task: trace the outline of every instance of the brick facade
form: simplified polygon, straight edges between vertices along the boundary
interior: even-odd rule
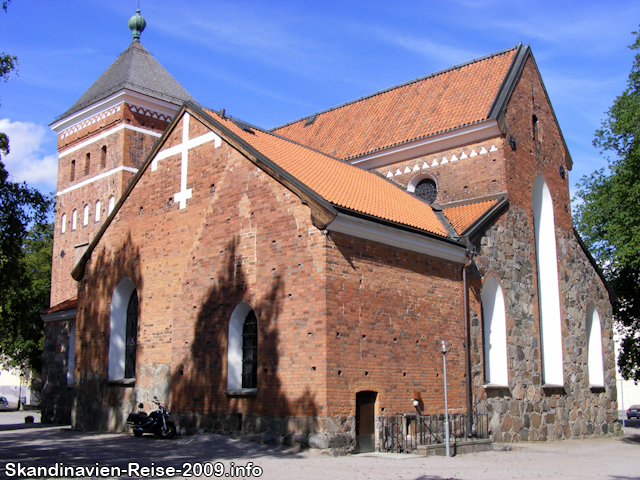
[[[140,131],[163,132],[163,121],[136,112],[124,104],[120,111],[59,139],[62,150],[59,171],[59,192],[118,166],[145,168],[93,251],[77,288],[78,300],[73,421],[76,428],[125,430],[125,419],[138,402],[149,403],[155,395],[169,404],[181,432],[238,431],[269,441],[353,450],[355,443],[356,393],[376,392],[375,415],[415,412],[412,401],[418,399],[420,413],[439,414],[444,410],[441,340],[454,346],[448,355],[449,408],[454,412],[466,412],[463,264],[363,237],[315,227],[309,206],[280,178],[269,173],[227,137],[212,139],[176,154],[185,141],[212,134],[209,127],[190,115],[188,136],[182,118],[173,121],[152,164],[142,164],[157,137]],[[571,161],[532,56],[527,58],[498,122],[503,133],[375,168],[378,173],[403,190],[425,177],[436,180],[439,205],[455,205],[503,195],[509,202],[468,239],[477,252],[468,273],[472,411],[488,415],[492,439],[502,442],[557,439],[618,433],[610,294],[573,232],[569,204],[568,172]],[[531,186],[538,175],[543,175],[553,201],[561,311],[564,385],[546,389],[543,383],[538,281]],[[101,223],[92,222],[95,202],[100,199],[105,220],[109,195],[121,196],[135,174],[125,169],[59,196],[54,247],[53,304],[74,295],[76,285],[65,277],[75,263],[75,246],[92,240]],[[135,381],[109,381],[110,318],[114,291],[125,277],[137,287],[139,311]],[[258,321],[258,392],[240,394],[227,392],[230,317],[243,301],[252,306]],[[488,276],[496,277],[505,295],[508,385],[486,385],[481,291]],[[605,387],[591,388],[588,377],[586,311],[592,303],[601,317]],[[72,209],[78,209],[78,227],[59,233],[62,213],[70,223]],[[89,226],[82,227],[82,207],[90,204]],[[106,166],[98,167],[103,145],[108,151]],[[88,153],[92,161],[86,176],[83,165]],[[76,160],[74,180],[69,170],[71,160]],[[409,229],[384,225],[395,232]],[[466,239],[452,238],[460,247]]]
[[[71,278],[70,273],[87,244],[94,238],[108,215],[110,198],[117,202],[137,169],[142,163],[160,134],[169,123],[131,110],[136,107],[123,103],[109,110],[109,114],[74,132],[61,132],[57,138],[60,158],[58,167],[54,241],[52,275],[51,306],[56,305],[76,295],[77,283]],[[84,207],[89,206],[87,224],[84,223]],[[96,218],[96,204],[100,202],[100,216]],[[73,226],[73,213],[75,209],[77,217],[75,230]],[[63,214],[66,220],[62,233]],[[129,125],[137,130],[122,128]],[[120,167],[127,167],[135,171],[124,170]]]

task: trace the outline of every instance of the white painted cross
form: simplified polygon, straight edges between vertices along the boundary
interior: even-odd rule
[[[180,191],[174,194],[174,201],[179,203],[179,208],[183,210],[186,206],[186,201],[192,197],[192,189],[187,187],[188,155],[188,150],[214,140],[214,148],[221,146],[221,138],[212,131],[189,140],[189,113],[185,112],[183,119],[183,124],[182,143],[169,148],[158,153],[151,163],[151,171],[157,170],[158,162],[174,155],[181,154],[181,172]]]

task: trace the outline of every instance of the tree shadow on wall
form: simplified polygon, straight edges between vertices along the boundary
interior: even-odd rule
[[[140,292],[144,284],[140,263],[140,248],[132,242],[130,233],[120,247],[112,251],[105,248],[94,251],[87,265],[85,275],[78,285],[78,309],[76,319],[76,345],[74,403],[72,410],[72,422],[75,427],[87,430],[124,430],[127,413],[134,410],[135,403],[132,386],[128,386],[109,383],[108,374],[108,366],[110,331],[110,304],[113,292],[121,281],[127,276]],[[144,309],[144,297],[139,308]]]
[[[275,437],[287,432],[311,433],[315,431],[318,408],[315,399],[307,387],[302,395],[293,400],[283,391],[280,373],[280,334],[279,317],[282,312],[284,298],[284,282],[278,274],[270,277],[270,285],[260,293],[247,291],[247,277],[242,257],[236,255],[237,239],[231,239],[221,254],[221,262],[224,266],[214,279],[204,279],[211,283],[204,301],[198,306],[188,299],[182,303],[181,310],[187,316],[183,325],[178,326],[174,316],[173,369],[171,376],[171,406],[180,428],[188,434],[201,431],[216,432],[241,431],[245,434],[271,434],[273,443],[277,443]],[[249,303],[256,315],[258,326],[258,351],[257,396],[227,396],[227,354],[229,322],[236,307],[243,301]],[[184,287],[193,282],[192,289],[202,280],[197,272]],[[194,322],[189,321],[188,313],[195,310],[199,312]],[[182,298],[188,298],[190,293],[182,291]],[[177,331],[184,327],[184,337]],[[189,339],[184,344],[178,338]],[[299,417],[292,420],[284,417]]]

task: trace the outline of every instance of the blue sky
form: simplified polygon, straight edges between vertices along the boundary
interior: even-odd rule
[[[227,113],[268,129],[317,111],[517,44],[530,44],[575,164],[569,178],[572,186],[583,176],[607,164],[590,142],[615,97],[624,90],[634,54],[629,48],[640,23],[640,1],[514,1],[470,0],[436,1],[258,1],[140,0],[140,9],[148,24],[140,42],[203,105],[217,109],[224,107]],[[12,152],[3,159],[14,180],[26,181],[46,192],[55,191],[56,163],[56,137],[47,125],[69,108],[132,41],[126,23],[137,7],[137,0],[73,0],[53,1],[13,0],[7,13],[0,12],[0,50],[19,57],[19,74],[0,86],[0,130],[10,134]]]

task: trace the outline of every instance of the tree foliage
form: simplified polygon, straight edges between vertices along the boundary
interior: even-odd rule
[[[42,323],[38,313],[48,307],[51,273],[51,260],[53,227],[49,224],[48,219],[52,204],[51,199],[25,184],[10,181],[2,161],[0,161],[0,360],[13,366],[28,367],[38,372],[41,367]]]
[[[624,378],[640,381],[640,53],[636,53],[625,91],[616,98],[594,140],[593,145],[614,155],[608,159],[608,166],[582,178],[578,185],[577,199],[583,201],[575,207],[574,218],[577,228],[617,295],[614,305],[614,313],[618,331],[621,335],[621,350],[618,362],[619,370]],[[632,32],[637,38],[629,48],[640,51],[640,33]]]

